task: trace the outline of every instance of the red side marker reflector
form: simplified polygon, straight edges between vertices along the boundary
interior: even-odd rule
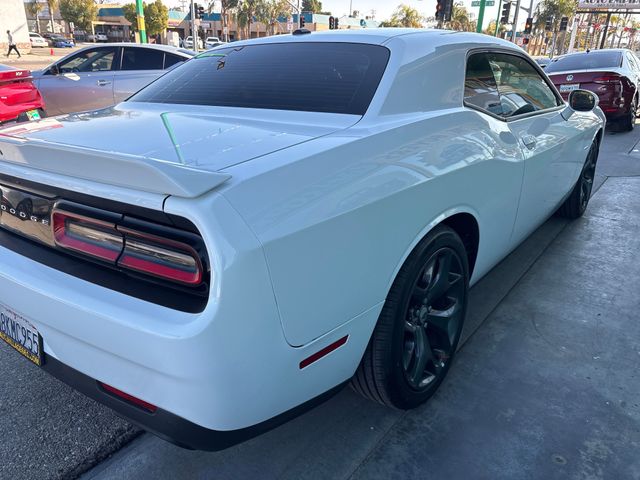
[[[349,335],[347,335],[325,347],[319,351],[313,354],[300,362],[299,366],[300,370],[306,367],[332,352],[346,343]]]
[[[98,382],[101,388],[110,393],[120,398],[136,405],[151,413],[157,412],[157,407],[145,401],[124,392],[109,385],[105,384],[101,382]]]

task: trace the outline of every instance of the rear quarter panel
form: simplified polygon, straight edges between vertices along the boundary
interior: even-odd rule
[[[399,268],[414,246],[433,226],[456,212],[468,212],[475,216],[480,224],[480,243],[474,278],[480,277],[508,251],[522,182],[523,168],[521,152],[506,124],[474,111],[461,108],[437,114],[422,114],[373,130],[355,128],[227,169],[233,176],[224,194],[245,220],[263,245],[287,341],[294,346],[304,345],[384,300]]]

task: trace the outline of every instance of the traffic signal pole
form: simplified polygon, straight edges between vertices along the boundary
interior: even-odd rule
[[[195,0],[191,0],[190,15],[190,23],[193,49],[197,54],[198,50],[198,43],[199,38],[197,34],[196,27],[196,19],[195,4]],[[140,1],[142,0],[137,0]]]
[[[502,0],[499,0],[498,10],[497,11],[497,15],[495,23],[495,29],[494,36],[497,37],[498,35],[500,23],[500,19],[502,4]]]
[[[520,0],[517,0],[516,2],[514,15],[514,19],[513,21],[511,41],[515,44],[516,42],[517,25],[519,13],[520,5]]]
[[[478,17],[476,28],[476,32],[478,33],[482,33],[482,29],[484,14],[486,2],[486,0],[480,0],[480,3]]]
[[[141,43],[148,43],[146,32],[144,16],[143,4],[143,0],[136,0],[137,25],[139,33]]]

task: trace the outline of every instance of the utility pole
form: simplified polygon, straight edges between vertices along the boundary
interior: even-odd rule
[[[141,44],[142,43],[147,43],[147,38],[145,25],[143,5],[143,0],[136,0],[137,24]]]
[[[516,3],[515,8],[514,19],[512,29],[512,36],[511,40],[515,45],[516,41],[516,35],[518,18],[520,6],[520,0],[517,0]]]
[[[191,0],[190,13],[190,24],[192,40],[193,49],[197,54],[198,50],[198,43],[199,38],[197,34],[196,28],[195,7],[195,0]]]
[[[485,8],[486,4],[486,0],[480,0],[480,3],[478,17],[476,28],[476,32],[478,33],[482,33],[482,27],[484,15]]]
[[[582,16],[579,14],[574,15],[572,30],[569,45],[567,54],[573,52],[578,28],[579,27],[581,18],[578,17]]]

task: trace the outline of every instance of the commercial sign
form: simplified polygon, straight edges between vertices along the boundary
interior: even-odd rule
[[[640,0],[579,0],[578,5],[578,9],[640,9]]]

